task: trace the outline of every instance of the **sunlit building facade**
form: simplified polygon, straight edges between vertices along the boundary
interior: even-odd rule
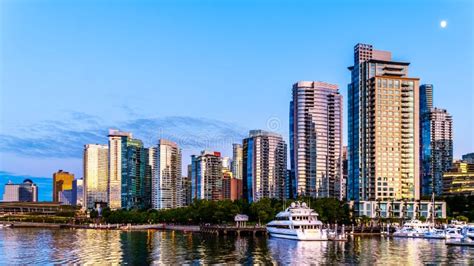
[[[231,198],[231,182],[233,178],[232,176],[232,172],[225,168],[223,168],[222,173],[222,199],[226,200],[230,200]]]
[[[292,185],[293,195],[302,195],[314,197],[334,197],[342,199],[342,163],[341,159],[342,145],[342,97],[339,93],[337,85],[314,81],[301,81],[293,85],[293,96],[290,106],[290,144],[291,168],[290,177],[296,179],[289,181]]]
[[[351,72],[352,80],[348,87],[348,200],[358,200],[419,199],[420,195],[419,166],[420,154],[419,133],[419,78],[408,78],[408,69],[409,63],[392,61],[390,52],[374,50],[371,45],[363,44],[357,44],[354,49],[354,66],[348,67]]]
[[[183,188],[181,170],[181,151],[176,143],[164,139],[160,139],[155,154],[155,163],[154,172],[152,180],[152,205],[154,209],[166,209],[180,207],[184,205],[184,201],[182,192]]]
[[[241,144],[235,144],[234,142],[233,146],[232,173],[234,178],[238,179],[242,179],[242,152],[243,152]]]
[[[108,163],[109,159],[109,152],[108,145],[98,144],[88,144],[84,146],[83,170],[84,172],[84,195],[85,207],[88,209],[94,209],[97,203],[104,205],[103,204],[108,202],[108,175],[109,167]]]
[[[453,164],[451,169],[447,171],[443,174],[443,195],[448,196],[454,196],[459,195],[470,196],[474,195],[474,163],[469,163],[462,161],[458,161]]]
[[[258,201],[263,198],[272,198],[283,199],[285,195],[285,183],[287,167],[287,146],[281,135],[274,133],[261,130],[251,130],[248,138],[243,140],[243,196],[249,203]]]
[[[193,155],[191,157],[192,162],[191,177],[191,186],[193,199],[218,200],[222,200],[222,162],[221,153],[219,152],[202,151],[199,156]]]
[[[73,181],[76,183],[76,206],[79,206],[84,207],[84,180],[82,177],[81,179],[77,179]]]
[[[59,193],[64,190],[72,190],[73,182],[74,178],[74,174],[61,170],[56,171],[58,172],[53,173],[53,202],[59,202]]]

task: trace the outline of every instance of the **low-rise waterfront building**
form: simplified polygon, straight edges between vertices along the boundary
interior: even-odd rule
[[[406,200],[396,200],[380,201],[375,200],[371,201],[350,201],[350,207],[354,212],[355,216],[359,217],[364,216],[375,219],[380,218],[414,219],[417,218],[424,217],[428,219],[432,217],[434,207],[435,218],[446,218],[446,202],[442,201],[436,201],[434,202],[427,200],[410,201]]]
[[[61,204],[57,202],[0,202],[0,214],[18,214],[33,213],[45,215],[53,215],[60,211],[64,209],[68,209],[71,207],[65,206],[61,206]]]

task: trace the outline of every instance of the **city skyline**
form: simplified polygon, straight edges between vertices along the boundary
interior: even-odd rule
[[[28,19],[17,13],[22,4],[2,3],[2,9],[10,11],[2,23],[5,65],[2,70],[0,160],[0,170],[15,175],[50,176],[55,170],[64,169],[75,174],[78,179],[82,176],[82,145],[89,143],[103,143],[109,127],[132,132],[148,146],[157,142],[158,138],[166,138],[177,142],[183,149],[183,167],[190,162],[190,155],[204,149],[221,151],[224,156],[232,156],[232,143],[242,141],[249,129],[271,130],[281,134],[288,144],[288,103],[291,96],[291,84],[303,80],[318,80],[337,84],[343,97],[344,129],[344,144],[347,144],[347,84],[349,80],[346,67],[351,64],[351,48],[358,42],[373,44],[377,49],[392,51],[397,59],[410,61],[410,75],[421,79],[420,84],[429,83],[435,86],[434,105],[447,109],[453,117],[455,159],[473,150],[473,126],[472,105],[468,93],[472,97],[472,79],[454,77],[468,77],[472,66],[472,39],[461,32],[472,31],[472,18],[459,7],[450,7],[458,15],[445,18],[448,22],[447,28],[439,28],[440,12],[436,9],[448,3],[441,1],[421,13],[425,18],[431,10],[433,17],[423,21],[409,19],[400,26],[414,24],[420,32],[424,30],[429,33],[415,33],[406,28],[404,33],[413,38],[425,37],[429,44],[412,46],[383,34],[379,37],[380,28],[360,30],[359,35],[337,36],[330,34],[331,29],[340,29],[346,9],[337,16],[341,21],[325,29],[306,19],[307,24],[290,23],[286,28],[275,20],[264,22],[251,11],[247,11],[260,28],[254,32],[237,28],[237,44],[243,44],[246,37],[257,42],[249,56],[228,41],[217,39],[222,29],[213,27],[199,31],[217,42],[206,49],[202,47],[202,37],[192,33],[189,38],[200,41],[197,50],[203,50],[211,60],[196,74],[179,62],[192,63],[196,70],[202,63],[199,57],[183,58],[194,54],[193,46],[185,45],[172,51],[171,55],[164,61],[172,66],[168,69],[145,58],[143,53],[126,52],[121,49],[138,44],[132,40],[116,47],[96,61],[89,57],[102,51],[109,42],[101,39],[102,45],[96,49],[86,45],[82,48],[63,40],[57,47],[60,52],[70,52],[74,46],[79,54],[91,52],[84,61],[74,56],[64,59],[45,65],[45,75],[38,76],[41,71],[37,66],[46,54],[30,46],[30,59],[18,54],[20,49],[11,45],[20,39],[13,33],[15,21],[36,21],[46,27],[45,36],[37,36],[26,26],[19,27],[18,35],[33,37],[43,50],[55,31],[71,29],[74,18],[79,18],[87,4],[82,4],[76,14],[67,6],[58,5],[53,8],[46,5],[27,6]],[[309,42],[299,51],[283,51],[281,44],[267,52],[263,36],[266,29],[271,40],[294,37],[290,31],[300,27],[299,33],[311,32],[333,37],[325,43],[317,43],[315,38],[308,37]],[[180,34],[189,33],[186,26],[199,17],[195,10],[183,9],[193,17],[177,25],[178,35],[166,35],[169,19],[160,15],[163,10],[177,11],[172,4],[152,8],[158,15],[150,11],[144,17],[159,26],[157,31],[174,43],[184,40]],[[229,15],[224,24],[229,25],[235,20],[230,7],[238,7],[241,11],[250,5],[258,10],[265,8],[264,4],[240,4],[234,3],[201,8],[208,13],[217,8],[224,13],[214,18]],[[62,11],[60,18],[67,23],[54,31],[52,25],[40,19],[38,11],[52,12],[58,9]],[[329,63],[331,67],[295,67],[292,60],[302,55],[313,61]],[[98,67],[84,68],[91,63],[100,63],[104,68],[128,58],[137,70],[125,71],[127,64],[119,63],[115,74]],[[94,38],[104,38],[79,28],[78,33],[85,34],[86,40],[73,39],[80,44],[87,44]],[[109,14],[113,21],[119,13],[137,19],[134,15],[126,13],[126,3]],[[41,89],[42,94],[57,104],[44,99],[44,107],[38,113],[37,91]],[[13,63],[14,56],[19,56],[21,63],[30,64],[39,74]],[[159,45],[155,48],[148,46],[144,49],[156,58],[162,56]],[[151,84],[139,83],[138,93],[132,95],[128,90],[135,87],[140,77],[146,78]],[[138,38],[149,35],[132,25],[127,28]],[[151,96],[165,96],[155,108],[149,108]],[[316,10],[335,9],[329,5],[313,5],[303,2]],[[110,99],[114,85],[123,95],[114,100]],[[243,102],[246,108],[229,110],[228,106]],[[19,103],[19,97],[25,100],[22,111],[12,105]],[[65,64],[72,68],[71,72],[60,71],[59,67]],[[96,6],[91,18],[96,19],[101,12]],[[115,75],[122,75],[120,84],[112,81]],[[233,62],[228,64],[220,62],[219,55]],[[225,48],[234,48],[227,57],[223,53]],[[275,26],[283,27],[282,36],[278,35]],[[220,43],[223,49],[212,52],[208,49],[216,48]],[[251,62],[257,63],[255,68],[246,69]],[[8,181],[8,175],[2,175],[3,184]],[[282,14],[282,9],[272,6],[278,14]],[[113,31],[110,36],[118,38],[118,31]],[[30,95],[23,98],[22,87]],[[97,31],[109,29],[107,23]],[[148,6],[144,4],[139,9],[143,12]],[[169,79],[163,78],[171,73],[176,73]],[[60,91],[70,83],[71,89]],[[235,60],[240,56],[250,61]],[[444,46],[443,54],[436,52]],[[72,18],[66,18],[65,14],[73,14]],[[32,77],[30,82],[21,77]],[[100,102],[101,108],[92,108]],[[455,56],[463,53],[462,60]],[[261,63],[276,55],[275,59]],[[252,97],[247,97],[248,92],[253,92]],[[300,5],[291,9],[303,9]],[[104,74],[103,79],[96,76]],[[62,60],[71,59],[70,63]]]

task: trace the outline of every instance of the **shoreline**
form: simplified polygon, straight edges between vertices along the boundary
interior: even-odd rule
[[[25,222],[20,222],[16,221],[10,222],[4,221],[0,221],[0,224],[4,226],[3,228],[34,228],[57,229],[76,229],[99,230],[108,230],[131,231],[146,231],[150,230],[165,231],[175,231],[197,233],[207,233],[202,231],[200,225],[184,225],[162,224],[147,224],[135,225],[127,224],[129,225],[121,224],[89,224],[85,225],[63,224],[47,223]],[[345,233],[349,236],[386,236],[386,233],[375,233],[377,232],[369,233],[366,232],[362,233],[353,233],[348,231]]]
[[[140,225],[122,224],[79,224],[81,225],[73,224],[45,223],[30,222],[8,221],[1,221],[0,224],[3,225],[3,228],[39,228],[62,229],[84,229],[107,230],[137,231],[156,230],[170,230],[188,232],[200,232],[200,227],[197,225],[178,225],[156,224],[144,224]]]

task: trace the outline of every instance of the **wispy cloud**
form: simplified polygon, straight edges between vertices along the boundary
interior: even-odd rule
[[[121,130],[132,132],[136,138],[142,139],[147,146],[156,144],[159,138],[165,138],[175,141],[184,149],[201,149],[222,147],[226,149],[231,143],[240,142],[248,130],[234,124],[218,120],[180,116],[156,118],[132,118],[114,123],[105,123],[100,117],[78,112],[71,112],[68,120],[54,121],[48,120],[33,126],[33,131],[30,126],[12,134],[0,133],[0,150],[26,156],[49,158],[81,158],[83,145],[90,143],[107,143],[107,129],[112,128],[117,128]]]

